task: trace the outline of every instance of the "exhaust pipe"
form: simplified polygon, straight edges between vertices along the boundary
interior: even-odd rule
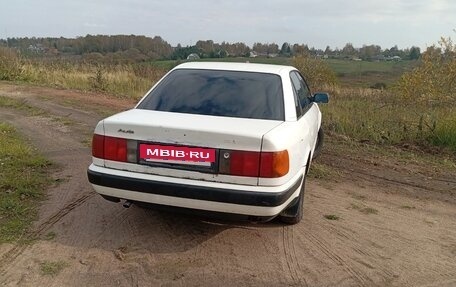
[[[127,200],[123,203],[123,207],[125,208],[129,208],[133,203],[131,201]]]

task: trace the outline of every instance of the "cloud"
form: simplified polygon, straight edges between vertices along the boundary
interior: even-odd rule
[[[104,28],[107,26],[103,24],[93,23],[86,22],[82,25],[85,27],[92,28]]]
[[[37,1],[31,0],[11,1],[0,10],[0,27],[5,27],[8,31],[9,36],[62,36],[71,37],[88,34],[141,34],[149,36],[159,35],[174,45],[181,43],[185,45],[194,43],[198,40],[212,39],[216,41],[245,42],[250,45],[256,42],[277,42],[305,43],[318,47],[342,47],[347,41],[359,45],[372,43],[388,46],[397,44],[401,47],[436,42],[441,35],[451,34],[456,25],[456,1],[442,0],[355,0],[334,0],[330,1],[308,0],[261,0],[239,1],[201,0],[186,1],[130,0],[86,0],[72,1],[50,0]]]

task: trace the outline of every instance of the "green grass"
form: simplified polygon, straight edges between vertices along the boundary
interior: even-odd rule
[[[437,146],[443,146],[450,147],[456,153],[456,109],[451,107],[445,117],[443,116],[436,120],[436,125],[435,129],[431,134],[429,139],[431,143]]]
[[[398,80],[403,73],[410,70],[417,65],[417,61],[399,61],[401,62],[387,61],[374,62],[364,61],[358,61],[335,59],[327,59],[325,61],[337,75],[340,83],[344,86],[369,88],[377,83],[384,83],[388,87]]]
[[[397,80],[406,71],[410,70],[417,65],[417,61],[398,61],[400,62],[388,61],[373,62],[367,61],[356,61],[341,59],[325,59],[324,62],[328,64],[331,69],[337,74],[340,82],[345,86],[363,87],[367,88],[379,83],[385,83],[388,87]],[[197,60],[203,62],[244,62],[268,64],[288,65],[292,65],[293,58],[289,57],[277,57],[273,58],[259,57],[254,58],[244,57],[228,57],[226,58],[208,58]],[[157,61],[148,63],[155,67],[168,70],[174,67],[178,64],[185,61],[169,60]]]
[[[52,232],[48,232],[44,237],[44,240],[48,240],[49,241],[55,239],[55,238],[57,235],[55,232],[51,231]]]
[[[0,107],[11,108],[12,108],[23,111],[30,115],[42,115],[46,114],[46,112],[38,108],[32,106],[28,104],[25,100],[21,99],[17,99],[3,96],[0,96]]]
[[[63,261],[45,261],[40,263],[40,270],[42,275],[51,276],[55,276],[59,274],[64,268],[68,267],[68,263],[67,263]]]
[[[325,60],[336,73],[355,74],[360,74],[368,72],[380,72],[387,73],[406,70],[415,65],[415,61],[401,61],[397,62],[393,61],[378,61],[380,62],[372,61],[357,61],[337,59],[327,59]]]
[[[50,178],[47,173],[50,162],[40,155],[23,140],[17,133],[14,128],[4,123],[0,123],[0,242],[11,242],[23,239],[26,232],[31,223],[36,217],[36,206],[38,202],[43,196],[45,187],[50,183]]]
[[[320,179],[324,179],[333,178],[337,174],[336,173],[331,167],[321,163],[315,162],[313,162],[309,170],[308,176],[311,178]]]
[[[383,145],[397,145],[407,143],[422,146],[428,146],[433,145],[445,147],[456,152],[456,111],[453,105],[441,104],[437,103],[431,106],[423,104],[410,104],[401,102],[396,95],[391,92],[359,88],[330,88],[330,104],[320,105],[323,115],[323,123],[325,131],[343,135],[355,140]]]
[[[329,220],[339,220],[340,218],[339,216],[332,214],[328,214],[330,215],[324,215],[324,219],[325,218]]]

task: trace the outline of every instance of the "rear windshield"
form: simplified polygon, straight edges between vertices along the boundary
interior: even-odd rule
[[[147,96],[138,106],[139,109],[218,116],[275,120],[284,120],[284,111],[281,78],[277,75],[264,73],[214,70],[178,69],[172,72],[153,90]]]

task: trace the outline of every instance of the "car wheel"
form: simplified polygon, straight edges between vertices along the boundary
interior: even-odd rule
[[[305,174],[303,180],[301,187],[300,193],[297,199],[279,215],[279,220],[287,224],[296,224],[300,222],[303,216],[303,208],[305,189]]]
[[[317,158],[321,152],[323,146],[324,134],[323,130],[321,127],[318,132],[316,145],[312,158],[313,159]]]

